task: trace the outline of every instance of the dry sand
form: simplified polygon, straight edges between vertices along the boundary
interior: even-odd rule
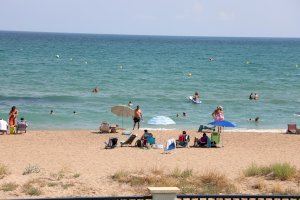
[[[62,169],[67,169],[72,173],[79,173],[81,176],[74,181],[82,191],[75,192],[68,189],[58,191],[54,189],[43,189],[43,196],[97,195],[125,195],[133,193],[125,186],[121,186],[109,178],[112,174],[120,170],[150,170],[154,168],[161,168],[167,170],[175,168],[179,168],[184,169],[188,168],[201,173],[208,170],[214,170],[223,173],[231,179],[235,179],[241,176],[241,172],[253,162],[260,165],[265,165],[277,162],[288,162],[300,169],[300,135],[290,135],[274,133],[223,133],[223,140],[224,148],[179,148],[170,154],[162,154],[162,149],[144,149],[129,147],[119,147],[109,150],[104,149],[104,143],[109,137],[116,136],[122,141],[127,137],[120,134],[97,134],[91,131],[83,130],[81,131],[29,131],[28,133],[17,135],[0,135],[0,142],[1,149],[0,154],[0,163],[4,164],[8,167],[10,174],[0,180],[0,184],[10,182],[14,182],[20,185],[33,178],[41,175],[48,176],[52,173],[55,173]],[[164,144],[168,138],[177,138],[180,131],[152,131],[158,143]],[[21,175],[29,164],[39,166],[41,170],[40,174]],[[24,196],[19,190],[14,192],[6,192],[0,191],[0,198]],[[195,131],[187,131],[191,136],[191,142],[195,136],[199,137],[199,133]],[[140,137],[142,132],[138,132]]]

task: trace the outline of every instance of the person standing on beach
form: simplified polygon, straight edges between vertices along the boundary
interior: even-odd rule
[[[134,131],[136,124],[138,124],[138,130],[140,127],[140,121],[142,117],[142,112],[139,106],[139,104],[134,111],[134,115],[133,120],[134,123],[133,128]]]
[[[16,107],[17,106],[13,106],[11,109],[11,110],[9,114],[9,125],[11,129],[10,133],[13,134],[15,133],[16,121],[17,121],[18,111]]]
[[[224,118],[224,114],[223,107],[222,106],[218,106],[212,114],[213,119],[216,121],[223,121],[225,117]],[[218,127],[218,132],[221,132],[222,128],[221,130],[221,127]]]
[[[213,117],[215,121],[223,121],[224,119],[224,112],[222,106],[218,106],[212,114]]]

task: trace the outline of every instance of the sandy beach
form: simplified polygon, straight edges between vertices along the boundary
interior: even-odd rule
[[[186,169],[192,169],[197,172],[202,173],[208,171],[217,171],[222,173],[231,179],[236,179],[240,177],[243,170],[253,163],[260,165],[266,165],[278,162],[282,163],[287,162],[295,166],[300,169],[300,156],[297,156],[299,152],[300,137],[297,135],[290,135],[274,133],[223,133],[223,140],[224,148],[179,148],[170,154],[162,154],[162,149],[144,149],[129,147],[119,147],[109,150],[104,149],[104,143],[110,136],[117,136],[119,140],[124,140],[126,136],[119,134],[97,134],[89,130],[75,131],[29,131],[28,133],[17,135],[1,135],[0,143],[2,151],[0,153],[0,163],[6,165],[10,173],[0,180],[0,184],[10,182],[14,182],[21,185],[37,177],[47,176],[63,170],[70,174],[79,174],[75,182],[81,186],[77,187],[85,190],[58,190],[54,188],[44,189],[42,196],[99,195],[123,195],[134,194],[130,189],[111,180],[110,176],[116,172],[122,170],[134,171],[139,170],[150,170],[154,168],[158,168],[166,170],[171,170],[175,168]],[[181,131],[151,131],[154,135],[158,143],[164,144],[168,138],[176,138]],[[0,192],[0,198],[27,196],[17,191],[11,192]],[[39,166],[40,172],[27,175],[22,175],[25,169],[29,165]],[[193,141],[193,137],[200,135],[195,131],[188,131]],[[143,132],[136,132],[140,137]]]

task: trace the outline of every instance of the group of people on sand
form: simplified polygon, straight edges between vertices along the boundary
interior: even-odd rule
[[[22,116],[19,121],[18,118],[19,113],[16,107],[17,106],[12,106],[11,110],[10,110],[8,119],[8,123],[2,118],[0,118],[0,133],[2,134],[4,133],[9,134],[7,133],[13,134],[17,133],[19,128],[22,127],[28,127],[28,125],[25,119]],[[8,131],[9,129],[9,133]]]

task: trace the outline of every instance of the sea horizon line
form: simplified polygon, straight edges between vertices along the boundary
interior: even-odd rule
[[[113,33],[98,33],[78,32],[70,32],[42,31],[37,31],[17,30],[1,30],[0,28],[0,32],[9,33],[32,33],[45,34],[70,35],[87,35],[108,36],[121,36],[148,37],[162,37],[183,38],[235,38],[248,39],[246,38],[253,39],[299,39],[300,41],[300,37],[296,37],[292,36],[293,37],[287,36],[289,37],[273,36],[225,36],[227,35],[221,36],[215,35],[211,36],[201,35],[170,35],[164,34],[166,35],[160,34],[152,34],[154,35],[148,34],[133,34]]]

